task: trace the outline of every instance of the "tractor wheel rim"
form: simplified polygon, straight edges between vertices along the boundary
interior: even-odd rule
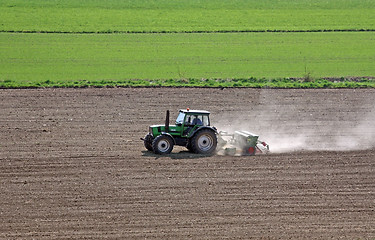
[[[211,136],[207,135],[205,135],[201,136],[198,140],[198,145],[199,149],[203,151],[207,151],[211,149],[213,146],[213,138],[212,140]]]
[[[167,152],[170,147],[170,145],[169,141],[165,140],[161,140],[160,142],[159,140],[158,146],[158,150],[161,152]]]

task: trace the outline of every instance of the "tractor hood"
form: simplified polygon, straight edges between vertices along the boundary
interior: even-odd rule
[[[163,132],[179,132],[180,128],[179,127],[175,125],[171,125],[170,124],[169,129],[170,130],[166,131],[165,125],[151,125],[149,128],[149,132],[154,136],[156,136]]]

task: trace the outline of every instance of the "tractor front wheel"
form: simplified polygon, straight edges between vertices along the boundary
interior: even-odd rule
[[[153,140],[153,136],[149,133],[144,137],[144,145],[147,150],[152,151],[153,151],[152,144]]]
[[[173,150],[174,142],[172,138],[170,136],[166,135],[159,135],[153,140],[152,145],[152,146],[154,153],[159,154],[168,154]]]
[[[217,137],[214,131],[207,129],[203,129],[198,132],[192,137],[191,142],[191,148],[195,153],[206,154],[212,154],[215,150],[217,146]]]

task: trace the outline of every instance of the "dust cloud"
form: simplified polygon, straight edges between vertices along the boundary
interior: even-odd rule
[[[254,133],[260,136],[260,140],[264,141],[270,145],[270,151],[273,153],[279,153],[297,151],[342,151],[370,149],[375,147],[375,95],[367,95],[367,98],[363,97],[359,91],[346,89],[342,90],[323,90],[311,92],[315,90],[261,90],[258,99],[258,103],[251,106],[246,110],[231,113],[225,117],[221,118],[217,127],[219,131],[222,130],[230,132],[237,130],[246,130]]]

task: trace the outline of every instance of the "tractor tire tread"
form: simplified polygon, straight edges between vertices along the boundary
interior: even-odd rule
[[[195,135],[191,138],[190,143],[191,151],[195,153],[202,154],[210,155],[214,153],[216,149],[217,145],[217,138],[216,134],[213,130],[209,129],[203,129],[194,134]],[[212,147],[206,150],[202,150],[199,146],[199,138],[200,138],[205,135],[210,137],[212,141]]]
[[[173,149],[174,145],[174,141],[171,136],[165,135],[159,135],[153,140],[152,144],[153,152],[156,154],[170,154]],[[161,146],[159,144],[162,140],[166,141],[170,144],[168,144],[165,146],[166,148],[164,151],[157,146]]]

